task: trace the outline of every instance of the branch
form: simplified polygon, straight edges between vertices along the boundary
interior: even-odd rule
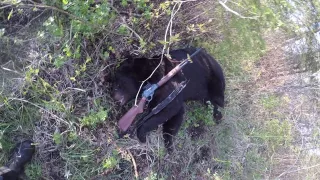
[[[258,20],[256,19],[260,16],[248,17],[244,16],[233,10],[228,7],[224,2],[220,1],[218,2],[228,11],[236,15],[241,18],[246,19],[251,19]]]
[[[284,175],[290,173],[299,172],[299,171],[311,169],[316,167],[320,166],[320,164],[318,164],[311,166],[307,167],[294,170],[287,172],[285,172],[279,175],[277,178],[279,178]]]
[[[10,5],[11,6],[20,6],[31,7],[42,8],[54,10],[64,14],[69,15],[69,16],[82,22],[87,22],[87,20],[80,18],[72,14],[71,14],[68,12],[53,6],[44,5],[40,4],[27,4],[21,3],[17,4],[3,3],[1,3],[5,5],[5,7]]]
[[[4,9],[13,5],[6,5],[1,7],[0,8],[0,9]]]
[[[132,161],[134,167],[135,177],[137,180],[139,177],[139,176],[137,168],[136,162],[131,152],[129,151],[131,150],[127,150],[127,152],[129,155]]]
[[[139,34],[130,27],[128,26],[124,19],[123,20],[122,26],[123,25],[128,29],[134,34],[135,34],[135,35],[140,41],[144,41],[143,40]]]
[[[172,9],[171,13],[171,17],[169,22],[166,28],[165,34],[164,41],[165,42],[162,50],[161,59],[159,63],[152,73],[151,73],[149,77],[144,80],[141,84],[135,98],[135,106],[137,106],[137,100],[142,87],[143,87],[143,85],[146,81],[150,79],[155,72],[160,66],[162,63],[165,51],[167,47],[167,37],[170,27],[172,28],[173,18],[173,17],[179,10],[183,2],[180,2],[179,5],[178,9],[176,11],[175,9],[178,3],[175,3]]]
[[[36,107],[43,111],[44,111],[54,117],[58,120],[59,120],[64,123],[70,127],[70,123],[69,123],[65,120],[52,113],[48,110],[36,104],[31,102],[24,99],[14,98],[8,98],[9,101],[13,101],[13,100],[27,103]],[[0,106],[1,108],[2,106],[2,105]]]
[[[141,41],[143,41],[142,37],[134,30],[128,25],[123,17],[121,18],[123,22],[123,23],[120,24],[123,25],[129,30]],[[111,7],[120,17],[121,14],[118,10],[118,9],[111,5]]]
[[[180,9],[182,5],[182,3],[180,3],[178,8],[175,12],[171,14],[170,23],[170,34],[169,39],[170,37],[167,49],[167,55],[169,55],[170,50],[170,46],[172,34],[172,30],[173,20],[174,16],[177,14]]]

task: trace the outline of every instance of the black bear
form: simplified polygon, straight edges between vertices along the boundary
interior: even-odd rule
[[[184,106],[184,102],[194,100],[205,102],[210,101],[214,106],[214,117],[218,122],[222,117],[221,112],[218,111],[218,106],[224,107],[224,101],[225,81],[223,71],[221,67],[215,59],[208,54],[202,49],[191,58],[193,62],[188,64],[178,73],[165,84],[156,90],[152,100],[147,107],[151,109],[161,102],[183,81],[187,81],[187,85],[177,97],[161,111],[144,122],[137,130],[137,136],[140,142],[146,142],[146,136],[148,132],[156,129],[159,125],[163,124],[163,135],[166,148],[171,152],[172,138],[178,131],[183,121],[183,116],[185,111]],[[115,74],[113,89],[113,98],[122,105],[135,98],[142,81],[149,77],[161,60],[161,55],[149,59],[147,58],[130,58],[123,62]],[[157,82],[179,63],[179,61],[183,60],[197,51],[197,48],[186,48],[171,51],[170,54],[171,58],[169,59],[164,56],[162,64],[149,80],[148,82],[152,84]]]

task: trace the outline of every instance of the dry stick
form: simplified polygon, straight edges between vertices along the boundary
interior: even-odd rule
[[[26,28],[31,25],[32,22],[43,15],[45,11],[44,9],[41,13],[34,18],[33,18],[29,21],[28,22],[25,26],[21,28],[18,32],[23,32],[25,28]]]
[[[284,175],[290,172],[290,171],[297,163],[300,157],[301,153],[304,150],[302,150],[304,146],[304,139],[301,132],[299,131],[301,136],[302,136],[301,142],[302,141],[300,149],[297,157],[294,164],[293,164],[285,171],[278,176],[277,175],[277,179],[278,179]],[[298,117],[297,115],[295,119],[293,122],[296,123],[296,121],[295,120],[297,120],[301,117],[302,113],[301,109],[299,112],[299,113]],[[299,106],[295,107],[292,112],[294,112],[299,107],[301,108],[303,104],[303,102],[301,102]]]
[[[225,2],[219,1],[220,4],[228,11],[240,17],[240,18],[247,19],[252,19],[257,20],[258,16],[252,17],[246,17],[231,9],[225,4],[227,1]]]
[[[157,175],[157,179],[159,179],[159,174],[160,176],[159,170],[160,172],[161,159],[159,154],[160,150],[160,137],[158,134],[158,142],[157,146],[158,152],[157,151],[158,155],[158,170],[156,171],[158,171]]]
[[[1,67],[3,70],[15,73],[19,75],[21,75],[21,73],[17,71],[4,67],[1,66]]]
[[[126,24],[124,18],[123,21],[125,23],[121,24],[123,25],[128,29],[136,35],[134,36],[137,36],[141,42],[143,40],[139,34]]]
[[[17,6],[21,6],[32,7],[41,8],[45,8],[57,11],[70,16],[73,18],[78,20],[82,22],[88,22],[84,19],[82,19],[68,12],[58,8],[51,6],[46,5],[32,4],[25,4],[21,3],[17,4],[4,3],[2,3],[6,5]]]
[[[194,2],[198,0],[190,0],[180,1],[176,0],[171,2],[179,3],[190,2]]]
[[[48,113],[56,118],[69,126],[71,125],[65,120],[64,120],[56,115],[52,113],[40,106],[24,99],[14,98],[9,98],[9,100],[14,100],[28,103]]]
[[[191,9],[195,9],[195,7],[205,3],[208,1],[202,1],[198,3],[184,9],[179,12],[182,13],[186,11],[189,11]]]
[[[131,152],[129,151],[131,150],[127,150],[128,153],[131,158],[134,168],[135,173],[135,177],[137,180],[139,176],[136,163],[134,158]]]
[[[316,165],[311,166],[303,168],[302,168],[295,170],[287,172],[286,172],[283,174],[280,175],[285,175],[286,174],[300,171],[305,170],[311,169],[316,167],[320,166],[320,164],[316,164]]]
[[[208,9],[195,16],[187,21],[186,20],[187,23],[193,20],[206,13],[210,11],[214,8],[216,7],[212,7]]]
[[[135,98],[135,106],[137,106],[137,102],[138,96],[144,83],[152,77],[152,76],[155,72],[160,66],[163,60],[164,53],[167,45],[166,44],[167,40],[167,36],[170,26],[171,22],[172,24],[173,17],[172,17],[169,22],[166,28],[164,40],[165,44],[162,50],[161,57],[161,59],[159,63],[152,73],[151,73],[149,77],[144,80],[141,84]],[[171,14],[174,12],[175,8],[178,3],[177,3],[173,6]],[[178,8],[177,12],[179,10]],[[180,6],[181,8],[181,5]]]
[[[13,5],[6,5],[1,7],[0,8],[0,9],[4,9]]]
[[[169,38],[170,36],[169,43],[169,44],[167,48],[167,55],[169,55],[170,47],[171,40],[172,34],[172,27],[173,23],[171,22],[173,22],[173,18],[177,13],[180,9],[182,4],[183,3],[180,3],[178,8],[175,12],[174,14],[171,14],[170,23],[171,21],[170,26],[170,34]]]
[[[121,18],[123,22],[122,25],[123,25],[133,33],[139,40],[139,41],[143,41],[143,40],[140,35],[129,26],[126,22],[124,18]],[[117,9],[116,7],[115,9],[115,7],[111,5],[111,8],[114,9],[114,10],[118,15],[122,15],[121,14]]]

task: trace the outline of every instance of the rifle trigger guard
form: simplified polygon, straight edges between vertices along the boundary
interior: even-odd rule
[[[144,91],[142,95],[142,96],[146,98],[149,103],[152,99],[154,94],[154,92],[158,87],[158,85],[156,84],[152,84],[148,89],[144,90]]]
[[[152,94],[146,98],[149,103],[153,98],[153,94]]]

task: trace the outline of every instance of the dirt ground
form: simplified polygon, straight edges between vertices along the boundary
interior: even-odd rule
[[[266,54],[255,64],[252,75],[255,79],[251,82],[248,90],[253,97],[266,96],[273,96],[280,100],[279,102],[280,106],[276,105],[276,107],[269,115],[263,117],[277,118],[281,121],[287,121],[292,127],[292,143],[290,147],[274,152],[271,157],[273,162],[267,175],[265,176],[271,179],[306,179],[319,179],[319,170],[320,164],[315,160],[320,158],[319,135],[320,99],[320,82],[317,78],[320,72],[312,73],[301,65],[303,61],[302,57],[297,56],[290,46],[291,41],[282,33],[277,33],[266,36],[267,48]],[[252,115],[258,117],[263,113],[259,112],[252,112]]]

